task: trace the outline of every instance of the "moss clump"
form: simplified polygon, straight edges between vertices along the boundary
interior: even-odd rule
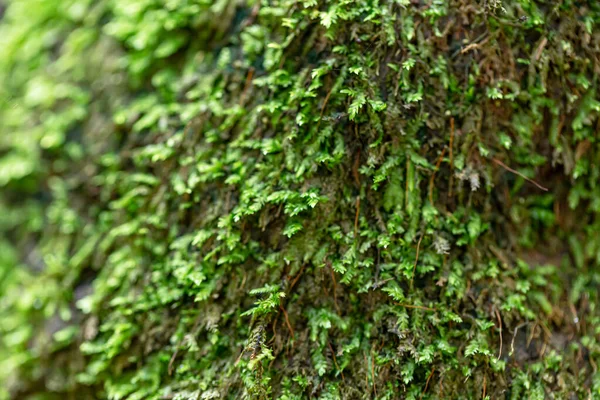
[[[600,69],[600,6],[594,1],[380,1],[14,0],[0,6],[0,90],[0,398],[61,399],[183,399],[238,398],[277,399],[594,398],[600,395],[599,355],[600,171],[598,76]]]

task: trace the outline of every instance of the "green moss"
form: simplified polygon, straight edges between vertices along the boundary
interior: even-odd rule
[[[0,21],[0,187],[0,398],[162,399],[257,398],[381,398],[593,398],[600,395],[598,294],[600,254],[598,116],[597,84],[600,7],[594,2],[489,1],[485,2],[351,1],[11,0]]]

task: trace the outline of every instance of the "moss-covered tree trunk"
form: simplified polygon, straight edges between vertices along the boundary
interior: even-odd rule
[[[2,0],[0,12],[0,399],[481,399],[600,399],[600,298],[600,104],[598,94],[600,67],[600,3],[592,0],[364,0]]]

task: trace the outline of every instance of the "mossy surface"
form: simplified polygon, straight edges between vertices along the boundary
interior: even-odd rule
[[[597,93],[600,70],[600,3],[595,1],[289,0],[0,0],[0,399],[405,399],[600,399],[600,296],[600,104]]]

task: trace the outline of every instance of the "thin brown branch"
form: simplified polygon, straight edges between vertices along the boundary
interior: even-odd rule
[[[279,319],[279,314],[277,314],[275,318],[275,320],[273,324],[273,336],[271,340],[270,339],[270,343],[274,342],[275,338],[276,338],[277,334],[276,330]]]
[[[500,314],[497,308],[495,311],[499,326],[499,334],[500,344],[498,356],[498,360],[500,360],[502,352],[503,343],[502,326],[502,322]]]
[[[542,52],[548,41],[548,40],[545,36],[541,41],[536,49],[534,57],[535,61],[538,61],[541,56]]]
[[[435,371],[435,367],[434,369],[433,367],[427,379],[425,387],[422,393],[421,394],[420,399],[422,399],[428,388],[429,383]]]
[[[322,105],[319,119],[316,130],[318,132],[322,119],[325,109],[329,99],[332,92],[333,87],[332,87],[327,94]]]
[[[333,283],[333,290],[334,304],[336,308],[338,314],[341,315],[341,312],[339,306],[337,302],[337,297],[336,290],[337,286],[334,272],[332,267],[329,267],[330,270]]]
[[[378,398],[377,393],[375,377],[375,358],[372,352],[371,354],[371,372],[373,384],[374,394],[375,392],[375,398]]]
[[[487,382],[486,375],[484,375],[483,386],[482,400],[484,400],[486,398],[487,386]]]
[[[357,196],[356,199],[356,211],[354,227],[354,235],[355,239],[357,239],[358,227],[359,218],[360,204],[360,196]]]
[[[530,348],[529,347],[534,336],[538,325],[537,322],[536,322],[531,330],[531,332],[529,336],[526,344],[526,348]]]
[[[370,388],[369,381],[369,377],[368,373],[365,374],[365,376],[366,388],[369,389],[369,393],[370,391],[369,386]],[[363,354],[364,362],[367,367],[367,372],[368,372],[368,362],[366,357],[366,353],[364,351]]]
[[[325,98],[322,106],[321,109],[319,120],[321,120],[323,116],[326,106],[331,95],[333,87],[328,91],[328,92]]]
[[[461,49],[460,53],[463,54],[471,50],[477,49],[489,41],[492,37],[492,35],[488,35],[487,37],[483,38],[481,36],[473,41],[473,42],[469,44],[462,49]]]
[[[247,75],[244,88],[240,97],[240,104],[244,103],[246,99],[246,95],[248,90],[251,86],[254,73],[254,69],[255,68],[251,67],[250,68]]]
[[[284,315],[285,321],[287,327],[290,332],[292,339],[294,339],[294,332],[289,321],[288,313],[282,305],[280,305],[280,308]]]
[[[345,381],[345,378],[343,372],[340,368],[337,362],[336,356],[334,351],[332,347],[330,342],[328,342],[328,345],[331,351],[333,360],[336,367],[339,370],[342,377],[342,380]]]
[[[289,289],[288,288],[288,292],[291,292],[291,290],[297,282],[302,274],[305,268],[305,264],[303,265],[302,265],[301,269],[297,275],[292,282]]]
[[[509,268],[510,264],[510,262],[509,261],[499,249],[492,245],[490,245],[489,248],[496,257],[503,263],[506,268]]]
[[[241,360],[243,356],[246,351],[246,348],[243,348],[240,355],[239,356],[236,360],[234,364],[236,366],[238,365]]]
[[[521,177],[527,181],[531,183],[540,189],[544,191],[548,191],[548,189],[539,184],[533,180],[527,177],[521,173],[509,167],[505,164],[499,160],[495,158],[492,158],[492,162],[493,161],[500,166],[508,171],[513,173]]]
[[[445,154],[446,149],[444,148],[437,161],[436,164],[435,168],[431,176],[429,184],[429,199],[431,204],[433,205],[433,193],[434,181],[437,170],[438,171],[442,161],[443,157]]]
[[[360,178],[359,174],[360,158],[360,149],[358,149],[352,171],[355,182],[360,189]]]
[[[168,375],[171,376],[172,374],[172,368],[175,360],[178,354],[179,350],[179,343],[178,346],[172,356],[169,362],[168,367]]]
[[[449,150],[449,158],[451,171],[449,185],[449,190],[448,197],[451,198],[452,196],[453,179],[454,175],[452,172],[454,168],[453,163],[453,152],[454,130],[454,118],[450,118],[450,129]]]
[[[416,256],[415,262],[414,263],[413,268],[410,285],[411,291],[413,287],[413,284],[416,268],[418,262],[420,249],[420,245],[423,238],[424,234],[421,234],[420,238],[417,245]]]
[[[406,163],[406,179],[405,198],[405,207],[408,208],[409,198],[409,165],[410,161],[408,157],[407,156]]]
[[[514,342],[519,329],[528,325],[530,323],[528,322],[520,324],[516,327],[514,333],[513,332],[513,337],[511,343],[511,350],[510,355],[514,354]]]

